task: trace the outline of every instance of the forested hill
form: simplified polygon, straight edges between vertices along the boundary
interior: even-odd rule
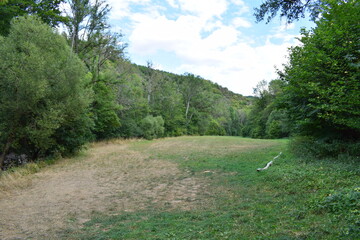
[[[119,91],[118,96],[120,96],[118,104],[122,106],[120,110],[120,114],[122,121],[120,133],[121,137],[141,137],[152,138],[162,136],[177,136],[186,134],[197,135],[239,135],[244,124],[239,121],[242,110],[250,106],[251,101],[247,98],[239,94],[234,93],[229,90],[199,76],[188,73],[180,75],[154,69],[150,63],[146,66],[141,66],[126,61],[122,61],[117,63],[121,68],[122,79],[118,86]],[[140,95],[127,96],[122,102],[121,97],[127,94],[125,93],[137,86]],[[136,101],[138,105],[131,105],[130,103],[135,104]],[[145,125],[151,130],[147,131]],[[134,96],[133,101],[128,101]],[[132,112],[136,109],[136,113]]]
[[[203,84],[209,84],[213,90],[212,90],[214,93],[217,92],[224,96],[227,99],[235,106],[243,106],[250,105],[252,101],[253,97],[254,96],[244,96],[241,94],[235,93],[230,90],[229,89],[218,84],[210,80],[202,78],[201,76],[196,76],[201,79],[206,83]],[[140,68],[139,69],[141,72],[146,74],[149,70],[150,66],[151,70],[156,72],[158,72],[154,74],[161,74],[159,75],[167,76],[167,79],[171,81],[175,81],[180,77],[182,77],[180,75],[165,71],[151,68],[151,65],[146,66],[138,65],[134,63],[131,64],[136,68]],[[185,73],[182,75],[191,75],[193,74]],[[149,64],[151,64],[150,61]]]

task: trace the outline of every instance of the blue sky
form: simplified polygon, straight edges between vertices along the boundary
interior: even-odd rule
[[[129,46],[127,50],[129,59],[136,64],[145,65],[147,61],[151,60],[155,68],[170,72],[181,74],[188,72],[201,76],[206,79],[210,80],[230,89],[231,91],[245,95],[251,95],[256,84],[262,80],[271,80],[276,78],[275,67],[281,68],[282,64],[286,62],[287,49],[299,42],[294,38],[299,36],[300,27],[311,27],[311,22],[304,20],[291,24],[286,24],[278,18],[274,19],[270,24],[256,23],[253,14],[253,9],[261,4],[262,0],[107,0],[112,8],[109,20],[114,31],[124,33],[124,40]]]

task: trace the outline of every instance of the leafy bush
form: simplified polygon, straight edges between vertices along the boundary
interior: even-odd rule
[[[347,227],[343,230],[342,235],[348,239],[360,239],[360,187],[357,187],[353,189],[345,189],[341,191],[330,194],[319,201],[317,203],[315,210],[322,213],[332,213],[335,217],[334,221],[347,221]]]
[[[0,151],[6,153],[10,151],[27,154],[32,159],[39,157],[45,157],[54,153],[72,153],[79,149],[89,138],[93,124],[88,113],[92,94],[91,90],[86,87],[89,79],[85,66],[77,56],[73,54],[65,39],[35,17],[29,16],[16,18],[12,22],[10,33],[6,38],[0,37],[0,130],[1,134],[0,141],[3,147]]]
[[[360,210],[360,187],[356,187],[358,188],[344,190],[330,194],[323,199],[323,200],[319,202],[318,208],[323,211],[340,214],[340,213],[345,212],[352,212],[352,211],[356,212],[356,210]]]
[[[280,121],[276,120],[275,120],[271,122],[267,125],[266,134],[267,138],[280,138],[282,136],[281,125]]]
[[[117,112],[121,107],[115,102],[116,96],[114,91],[110,86],[105,83],[106,80],[98,82],[93,85],[94,95],[94,99],[92,111],[94,116],[94,122],[95,124],[93,132],[95,133],[97,139],[104,139],[111,138],[116,136],[116,131],[121,125]]]
[[[142,120],[140,126],[142,130],[143,134],[143,137],[149,140],[156,138],[162,137],[164,133],[164,121],[162,117],[160,116],[154,117],[150,115],[149,115]]]
[[[312,137],[297,137],[290,142],[290,147],[295,154],[301,157],[310,158],[328,158],[326,157],[335,158],[340,158],[345,156],[354,157],[360,157],[360,141],[354,142],[347,141],[336,139],[316,139]]]
[[[282,110],[273,110],[270,114],[267,120],[266,125],[266,137],[269,138],[277,138],[288,137],[289,135],[289,128],[288,117],[286,111]]]
[[[205,134],[208,135],[213,135],[222,136],[226,134],[224,127],[221,126],[217,121],[213,119],[214,120],[211,120],[208,126],[207,130]]]
[[[118,132],[117,134],[125,138],[137,137],[141,137],[143,133],[142,129],[141,128],[134,119],[122,119],[122,123],[120,127],[119,129],[118,127]]]

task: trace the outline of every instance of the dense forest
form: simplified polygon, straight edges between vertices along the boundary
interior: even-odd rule
[[[121,44],[123,35],[111,31],[107,19],[111,7],[103,0],[41,0],[1,0],[0,8],[0,168],[4,169],[27,161],[74,154],[87,142],[120,137],[125,138],[139,137],[149,139],[185,135],[223,135],[259,138],[278,138],[297,136],[295,146],[303,148],[315,156],[359,155],[360,121],[360,40],[360,5],[358,1],[348,0],[307,1],[309,5],[303,5],[301,1],[293,1],[294,5],[282,4],[287,1],[269,0],[255,10],[256,19],[270,21],[278,12],[290,22],[304,16],[307,9],[317,25],[314,29],[301,31],[301,45],[290,49],[288,61],[275,79],[260,82],[254,89],[254,96],[242,96],[191,73],[179,75],[154,69],[151,60],[145,67],[131,63],[126,54],[126,44]],[[59,5],[63,2],[69,3],[69,12],[61,12]],[[67,30],[60,33],[57,29],[61,24]]]

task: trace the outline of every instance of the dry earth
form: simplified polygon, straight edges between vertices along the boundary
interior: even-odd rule
[[[91,218],[92,214],[99,212],[107,214],[117,214],[123,211],[134,211],[144,209],[148,207],[166,207],[166,209],[191,209],[197,207],[201,204],[200,195],[207,194],[207,185],[205,180],[192,176],[186,172],[179,170],[176,164],[158,159],[153,159],[139,152],[129,149],[129,142],[97,143],[87,151],[85,155],[74,159],[65,159],[54,165],[44,168],[40,172],[13,180],[13,189],[0,193],[0,239],[6,240],[23,239],[59,239],[63,231],[70,228],[79,228],[85,222]]]

